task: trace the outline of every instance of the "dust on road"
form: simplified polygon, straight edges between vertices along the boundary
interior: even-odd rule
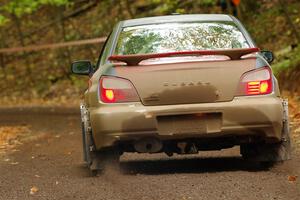
[[[300,160],[298,151],[294,151],[293,159],[270,169],[261,168],[254,164],[243,161],[239,154],[238,148],[217,152],[202,152],[195,156],[177,156],[169,158],[163,154],[154,155],[142,154],[126,154],[121,157],[121,173],[109,172],[98,177],[90,177],[82,161],[81,139],[79,123],[79,114],[77,110],[67,109],[30,109],[2,111],[0,115],[0,126],[30,126],[31,135],[30,139],[16,145],[4,154],[0,154],[0,199],[6,200],[15,199],[98,199],[113,200],[124,199],[137,200],[152,199],[169,200],[174,199],[178,200],[219,199],[288,199],[295,200],[300,199],[300,182],[297,178],[300,174]]]

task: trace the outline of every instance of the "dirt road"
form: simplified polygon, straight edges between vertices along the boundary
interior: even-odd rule
[[[141,200],[151,199],[168,200],[174,199],[183,200],[218,199],[261,199],[265,200],[276,199],[286,199],[293,200],[300,199],[300,179],[292,180],[300,175],[300,155],[295,149],[293,159],[270,169],[261,168],[256,165],[242,161],[237,148],[219,152],[205,152],[192,156],[177,156],[169,158],[163,154],[159,155],[127,154],[121,157],[121,167],[122,173],[109,173],[96,177],[90,177],[88,171],[84,166],[82,160],[81,139],[79,123],[79,115],[76,110],[68,109],[37,109],[33,111],[25,110],[21,111],[16,109],[14,110],[0,112],[0,126],[27,126],[31,132],[29,137],[19,139],[24,144],[17,144],[0,154],[0,199],[6,200],[15,199],[95,199],[116,200],[120,199]]]

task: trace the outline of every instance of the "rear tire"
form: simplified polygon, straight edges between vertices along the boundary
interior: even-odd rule
[[[119,159],[120,157],[119,151],[115,148],[111,148],[103,151],[94,152],[95,157],[94,155],[92,162],[90,166],[90,170],[93,171],[97,171],[97,173],[103,173],[107,171],[114,171],[118,172],[120,169]]]
[[[85,141],[88,143],[83,146],[89,147],[84,150],[86,150],[86,154],[87,162],[86,162],[92,176],[95,176],[106,171],[108,168],[113,170],[115,171],[119,170],[119,160],[120,156],[119,152],[117,148],[112,148],[100,151],[96,151],[93,140],[92,135],[93,134],[87,134],[87,137]]]
[[[285,99],[283,102],[284,113],[283,114],[284,121],[283,119],[282,138],[281,142],[272,144],[262,143],[264,144],[244,144],[240,146],[240,151],[242,156],[247,160],[257,161],[263,163],[269,163],[267,164],[273,163],[285,161],[291,159],[291,151],[292,153],[290,134],[289,124],[288,109],[288,103]]]
[[[243,158],[247,160],[254,161],[271,164],[270,163],[282,162],[283,161],[289,160],[291,157],[291,147],[290,140],[286,140],[288,141],[283,141],[279,143],[271,144],[245,144],[241,145],[241,154]]]
[[[112,148],[100,151],[97,151],[94,142],[92,134],[92,131],[89,120],[88,112],[85,107],[86,106],[81,105],[82,126],[82,130],[83,156],[85,162],[90,171],[90,175],[92,176],[96,176],[99,172],[104,172],[106,167],[108,167],[115,170],[120,168],[119,167],[119,162],[120,154],[117,148],[114,147]]]

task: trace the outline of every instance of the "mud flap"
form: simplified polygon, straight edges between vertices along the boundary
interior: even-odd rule
[[[290,136],[289,121],[288,102],[287,100],[283,100],[282,105],[283,103],[283,120],[282,139],[280,143],[270,144],[249,144],[241,145],[241,153],[245,159],[253,161],[266,162],[278,162],[287,160],[291,159],[291,145]]]
[[[104,169],[107,165],[114,166],[119,166],[119,159],[120,155],[118,151],[114,149],[103,151],[96,151],[95,148],[93,139],[92,134],[92,130],[90,126],[89,115],[87,110],[84,104],[81,104],[80,107],[81,114],[82,134],[83,155],[84,161],[85,161],[93,176],[97,174],[98,171],[103,171]]]
[[[92,153],[93,147],[93,140],[91,136],[91,130],[89,120],[88,112],[84,105],[82,104],[80,105],[81,115],[82,133],[83,157],[88,166],[92,166],[91,165],[93,161],[93,151]]]
[[[291,159],[291,154],[292,150],[290,134],[289,119],[289,115],[288,100],[286,99],[284,99],[282,103],[283,105],[283,122],[282,139],[282,143],[281,148],[278,149],[278,154],[282,159],[283,160],[287,160]]]
[[[85,149],[86,151],[86,141],[85,122],[84,123],[85,119],[85,115],[86,109],[85,111],[85,107],[81,102],[80,106],[81,118],[81,123],[82,137],[83,153],[83,159],[86,163],[87,161],[87,155]]]

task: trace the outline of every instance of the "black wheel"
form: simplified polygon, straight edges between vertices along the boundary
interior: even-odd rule
[[[90,170],[95,170],[99,173],[102,173],[108,171],[113,171],[118,172],[119,170],[119,162],[120,154],[117,148],[111,148],[105,150],[94,152],[94,156],[92,160],[92,163],[90,167]]]
[[[281,141],[283,142],[272,144],[247,144],[241,145],[241,153],[244,159],[251,160],[265,162],[277,162],[284,161],[290,159],[291,148],[290,145],[290,141]]]
[[[272,165],[269,163],[273,163],[285,161],[290,159],[291,157],[291,143],[289,135],[286,136],[281,142],[272,144],[263,143],[253,144],[244,144],[240,146],[240,152],[244,159],[253,161],[257,161],[262,163],[267,163],[267,165]]]
[[[91,177],[94,177],[98,175],[98,170],[91,170],[90,168],[89,173]]]
[[[87,165],[90,170],[91,175],[94,176],[98,174],[100,172],[104,172],[106,168],[117,170],[119,169],[119,160],[120,156],[119,152],[117,148],[112,148],[100,151],[96,151],[96,148],[95,148],[91,130],[85,129],[83,137],[83,145],[84,157]]]
[[[272,144],[265,143],[253,144],[244,144],[240,146],[240,150],[241,154],[245,159],[255,161],[262,162],[260,163],[269,165],[272,163],[280,162],[285,161],[291,159],[291,153],[292,149],[291,146],[290,131],[289,127],[288,106],[288,102],[284,100],[283,103],[284,112],[283,115],[284,116],[282,132],[282,139],[280,142]]]
[[[115,147],[108,149],[100,151],[97,151],[94,142],[92,134],[92,130],[90,124],[88,114],[84,106],[81,106],[82,112],[82,137],[83,157],[85,162],[87,166],[90,170],[90,174],[93,176],[97,175],[99,172],[103,172],[108,167],[112,169],[119,169],[119,160],[120,154],[117,148]]]

